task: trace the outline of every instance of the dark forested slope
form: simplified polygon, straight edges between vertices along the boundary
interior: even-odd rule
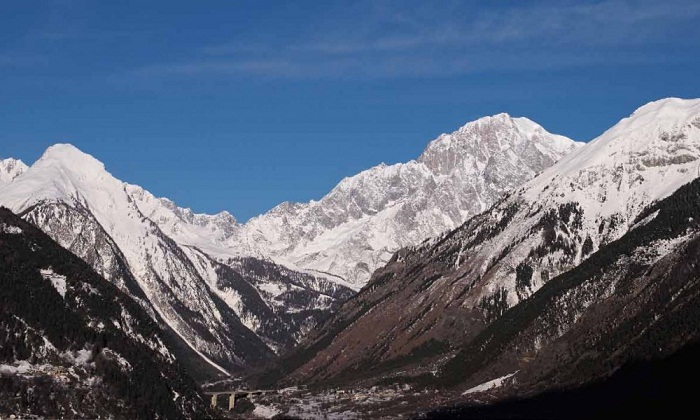
[[[165,345],[163,332],[141,306],[99,275],[82,260],[61,247],[41,231],[4,208],[0,208],[0,332],[0,415],[61,417],[190,418],[207,416],[206,405],[198,394],[194,383]]]

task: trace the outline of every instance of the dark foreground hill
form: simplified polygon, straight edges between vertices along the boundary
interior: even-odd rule
[[[549,392],[525,399],[510,400],[491,405],[464,405],[439,409],[420,416],[425,419],[464,418],[494,419],[557,418],[565,419],[636,418],[682,418],[696,409],[696,389],[694,383],[700,374],[700,344],[694,343],[665,359],[632,363],[624,366],[608,378],[578,389]]]
[[[37,228],[19,218],[5,208],[0,208],[0,343],[0,416],[82,417],[151,418],[200,418],[208,415],[206,404],[198,394],[194,382],[166,346],[163,332],[142,307],[98,274],[83,261],[60,246]]]

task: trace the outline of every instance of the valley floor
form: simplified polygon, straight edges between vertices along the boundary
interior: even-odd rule
[[[549,418],[553,419],[618,418],[622,416],[652,416],[677,417],[694,408],[694,379],[700,375],[700,344],[694,343],[666,359],[632,363],[621,368],[610,377],[575,389],[549,392],[525,398],[503,400],[493,403],[499,396],[498,388],[481,389],[465,395],[445,390],[418,390],[406,385],[402,387],[379,387],[351,389],[344,388],[323,390],[311,390],[295,387],[286,388],[273,393],[237,400],[235,412],[228,412],[220,401],[219,413],[222,417],[251,419],[255,418],[346,419],[407,418],[436,419],[453,418]]]
[[[227,413],[223,404],[218,405],[224,415],[228,415],[232,418],[281,418],[349,420],[353,419],[409,417],[421,407],[428,405],[439,407],[443,398],[438,391],[413,391],[410,387],[398,388],[336,389],[313,391],[295,387],[279,390],[279,393],[254,396],[236,401],[236,408],[233,413]]]

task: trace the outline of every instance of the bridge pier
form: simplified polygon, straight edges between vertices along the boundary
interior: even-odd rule
[[[218,395],[216,394],[212,394],[211,402],[211,406],[212,408],[216,408],[217,406],[217,399]]]
[[[235,406],[235,401],[236,395],[237,394],[233,393],[229,395],[229,405],[228,410],[231,411],[233,410]]]

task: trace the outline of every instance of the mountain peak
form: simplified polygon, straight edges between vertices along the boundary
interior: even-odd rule
[[[603,134],[601,137],[626,137],[632,131],[640,130],[647,133],[647,135],[654,137],[658,136],[659,132],[666,132],[682,130],[684,126],[690,124],[696,126],[700,126],[700,99],[665,98],[660,100],[650,102],[640,107],[636,110],[628,117],[623,119],[617,124]]]
[[[681,135],[686,130],[693,128],[700,128],[700,99],[665,98],[645,104],[636,110],[628,117],[623,119],[592,142],[612,142],[622,145],[617,139],[624,139],[631,151],[638,149],[643,146],[647,147],[668,135]]]
[[[700,107],[700,99],[686,99],[674,97],[670,97],[649,102],[635,110],[632,116],[638,116],[651,113],[668,113],[685,112]]]
[[[567,143],[573,143],[573,141],[565,137],[551,134],[540,125],[532,120],[525,117],[514,117],[508,113],[503,112],[489,116],[485,116],[469,122],[462,126],[454,132],[449,134],[444,134],[439,137],[433,143],[461,135],[469,135],[470,138],[474,137],[480,140],[496,135],[505,136],[504,139],[509,138],[508,133],[521,135],[527,138],[531,138],[536,134],[544,134],[548,136],[557,137],[568,140]],[[522,136],[516,136],[511,139],[517,138]]]
[[[509,114],[504,112],[488,116],[484,116],[477,119],[469,122],[460,127],[455,133],[467,132],[477,127],[489,126],[495,124],[499,125],[508,124],[513,121],[513,117]]]
[[[232,224],[238,224],[238,222],[236,218],[229,212],[225,210],[214,215],[215,218],[222,221],[228,222]]]
[[[30,167],[30,172],[53,173],[56,179],[62,179],[63,184],[69,180],[69,184],[85,181],[93,182],[109,178],[112,176],[107,172],[103,163],[91,155],[80,150],[76,147],[70,144],[55,144],[46,149],[43,155]]]
[[[503,112],[489,116],[486,116],[479,119],[477,121],[501,120],[510,120],[514,118],[510,115],[511,114],[504,112]]]
[[[456,168],[466,168],[478,172],[483,171],[492,156],[500,157],[508,151],[518,154],[526,154],[545,155],[550,162],[546,166],[581,145],[565,137],[549,133],[542,127],[533,121],[523,117],[514,118],[509,113],[500,113],[480,118],[466,124],[453,133],[443,134],[428,144],[418,161],[425,164],[436,173],[445,175],[450,173]],[[539,150],[526,151],[534,147]]]
[[[459,129],[456,133],[462,133],[474,130],[482,130],[486,127],[496,126],[497,127],[502,127],[506,130],[515,130],[519,131],[527,137],[531,137],[534,133],[541,132],[549,133],[540,125],[532,120],[525,117],[514,117],[508,113],[503,112],[494,115],[482,117],[466,124]]]
[[[425,239],[460,225],[469,217],[488,208],[505,193],[533,177],[580,145],[570,139],[552,134],[526,118],[514,118],[505,112],[474,121],[450,134],[443,134],[430,142],[417,160],[389,165],[383,163],[342,180],[319,201],[306,203],[284,203],[244,224],[236,240],[229,243],[243,254],[253,252],[257,255],[268,255],[301,268],[334,275],[358,287],[365,283],[372,272],[390,259],[395,250],[419,243]]]
[[[101,172],[105,170],[104,164],[91,155],[84,152],[71,144],[64,143],[60,143],[48,147],[36,164],[53,164],[57,163],[74,171],[78,171],[82,172],[87,171],[97,171]]]
[[[71,144],[57,144],[49,147],[39,159],[21,175],[12,180],[3,190],[2,200],[7,207],[16,211],[43,200],[64,200],[69,201],[92,194],[100,195],[104,203],[113,200],[118,191],[123,190],[123,183],[110,175],[105,169],[104,164],[92,156],[81,151]]]

